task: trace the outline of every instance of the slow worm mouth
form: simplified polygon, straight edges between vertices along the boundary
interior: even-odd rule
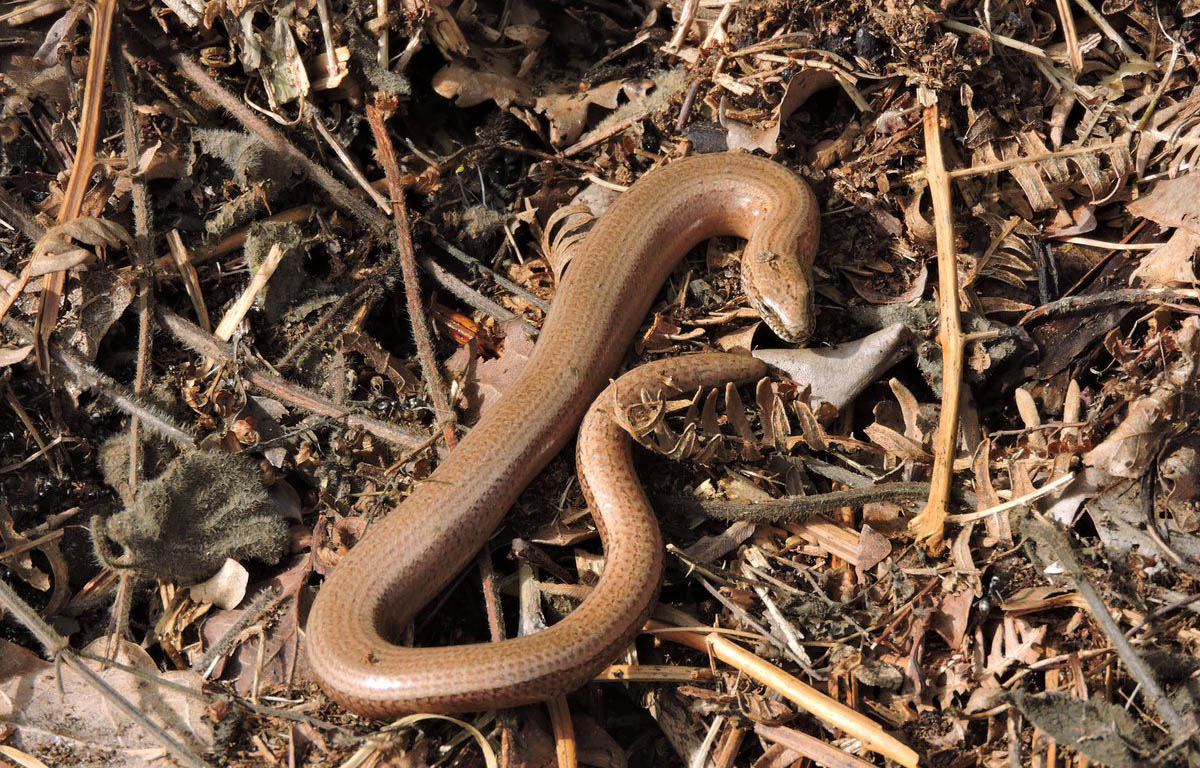
[[[783,340],[793,344],[800,345],[807,341],[812,332],[813,320],[811,312],[804,310],[793,313],[786,313],[780,310],[770,299],[764,297],[756,303],[756,308],[763,320],[773,332]]]

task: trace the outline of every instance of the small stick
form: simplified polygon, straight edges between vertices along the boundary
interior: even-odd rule
[[[1131,62],[1139,62],[1144,61],[1129,44],[1120,35],[1099,10],[1087,0],[1075,0],[1076,4],[1090,17],[1100,30],[1116,44],[1126,58]]]
[[[205,246],[197,246],[191,249],[191,263],[198,266],[213,259],[233,252],[243,247],[252,224],[234,231],[216,243]],[[262,219],[259,223],[298,223],[306,221],[314,215],[316,208],[310,205],[302,205]],[[156,271],[166,271],[173,263],[174,258],[170,253],[159,258],[153,263]]]
[[[342,726],[329,723],[292,710],[254,704],[244,697],[218,693],[210,694],[164,678],[137,667],[110,660],[84,650],[74,651],[80,658],[107,664],[113,668],[127,673],[134,677],[162,688],[176,692],[188,698],[205,702],[224,701],[248,711],[295,722],[304,723],[323,730],[343,730]]]
[[[388,68],[390,63],[389,42],[389,32],[387,24],[389,9],[389,0],[376,0],[376,19],[379,23],[379,34],[377,40],[377,62],[381,67]]]
[[[1110,251],[1153,251],[1167,244],[1159,242],[1131,243],[1117,243],[1084,237],[1072,236],[1062,238],[1062,242],[1106,249]]]
[[[4,395],[7,402],[39,448],[39,452],[46,460],[56,478],[64,480],[65,476],[55,454],[51,450],[51,446],[43,437],[32,419],[10,386],[4,386]]]
[[[670,507],[701,510],[704,514],[726,521],[742,520],[774,524],[785,522],[804,522],[819,514],[846,506],[856,507],[871,502],[928,499],[931,487],[928,483],[913,482],[909,483],[890,483],[805,496],[794,496],[749,503],[675,497],[656,497],[655,504],[663,503]]]
[[[151,307],[154,297],[154,285],[149,269],[152,260],[151,247],[152,216],[147,182],[143,174],[134,172],[141,155],[141,143],[138,131],[131,87],[127,71],[129,64],[119,52],[124,47],[121,32],[116,35],[118,55],[113,71],[114,84],[120,107],[126,154],[126,162],[131,174],[131,198],[134,217],[134,262],[139,271],[137,278],[137,298],[138,336],[133,390],[136,397],[144,393],[149,369],[152,338],[151,329]],[[129,436],[129,481],[130,493],[136,493],[139,487],[142,458],[139,420],[135,417],[130,419]]]
[[[689,87],[681,104],[680,111],[675,124],[675,129],[676,133],[682,133],[687,125],[701,82],[698,78],[692,82]]]
[[[650,114],[649,110],[643,110],[629,117],[606,126],[602,125],[583,137],[575,144],[562,151],[562,155],[569,158],[623,131],[644,119]]]
[[[593,165],[584,162],[571,160],[560,155],[547,152],[510,143],[500,143],[495,147],[510,153],[532,157],[562,165],[583,172],[598,172],[600,169]]]
[[[168,245],[172,256],[183,280],[186,291],[192,303],[200,325],[207,332],[211,332],[211,321],[203,297],[197,273],[191,262],[189,254],[177,230],[173,229],[167,235]]]
[[[983,35],[994,42],[1013,49],[1018,50],[1041,59],[1049,59],[1048,54],[1040,48],[1025,42],[980,28],[956,21],[947,19],[941,22],[942,26],[958,32]]]
[[[946,170],[942,153],[939,109],[936,100],[925,109],[924,124],[927,171],[935,219],[939,274],[938,303],[940,318],[938,340],[942,350],[942,399],[938,431],[934,446],[934,462],[929,500],[923,511],[910,521],[909,528],[931,547],[938,547],[943,539],[945,518],[949,510],[958,432],[958,416],[963,364],[963,345],[959,309],[959,295],[950,180]]]
[[[671,39],[665,49],[672,52],[678,51],[683,44],[687,34],[697,14],[699,6],[699,0],[685,0],[680,14],[680,18],[674,33]]]
[[[756,722],[754,731],[763,738],[780,745],[820,765],[830,768],[874,768],[873,764],[852,755],[826,742],[792,728],[784,726],[772,726]]]
[[[1076,30],[1073,16],[1070,5],[1070,0],[1056,0],[1057,9],[1062,24],[1065,41],[1073,72],[1077,75],[1083,71],[1083,61]]]
[[[0,474],[5,474],[19,470],[39,459],[51,449],[65,441],[61,435],[48,443],[45,449],[40,449],[23,459],[8,465],[0,466]]]
[[[717,18],[710,28],[708,33],[705,39],[700,46],[701,50],[705,50],[716,43],[723,42],[727,39],[724,27],[733,11],[734,6],[738,4],[739,0],[726,0],[725,4],[722,8]]]
[[[248,312],[259,294],[273,275],[284,256],[284,252],[278,243],[273,243],[263,262],[239,297],[224,315],[213,335],[222,342],[229,341],[238,325]]]
[[[229,652],[243,631],[257,622],[270,610],[274,609],[286,594],[275,588],[268,587],[258,592],[242,610],[242,614],[206,652],[191,667],[192,671],[206,678],[210,675],[217,662]]]
[[[713,761],[714,768],[732,768],[738,753],[749,731],[746,727],[730,719],[728,724],[714,752]]]
[[[1200,601],[1200,593],[1197,593],[1160,607],[1146,616],[1135,625],[1125,632],[1126,637],[1131,638],[1145,626],[1152,621],[1159,619],[1176,611]]]
[[[646,623],[661,637],[708,653],[782,695],[804,710],[859,740],[866,749],[875,752],[908,768],[916,768],[918,761],[917,753],[885,732],[882,727],[869,718],[809,686],[770,663],[714,632],[702,635],[691,631],[670,627],[654,619]]]
[[[1003,171],[1029,164],[1088,154],[1094,154],[1118,147],[1122,142],[1111,141],[1089,146],[1071,147],[1056,151],[1036,154],[985,163],[969,167],[954,169],[947,172],[950,178],[954,179]]]
[[[711,669],[707,667],[693,667],[670,665],[636,664],[612,664],[602,670],[592,679],[596,682],[637,682],[666,683],[691,683],[711,680],[714,676]]]
[[[578,762],[576,739],[567,699],[563,694],[550,699],[547,703],[555,741],[558,768],[577,768]]]
[[[982,519],[1016,508],[1023,506],[1052,493],[1074,480],[1074,473],[1068,473],[1052,481],[1045,483],[1042,487],[1016,498],[988,508],[974,512],[947,516],[946,521],[952,523],[963,524]]]
[[[33,262],[32,259],[22,271],[14,284],[10,284],[10,291],[2,304],[0,304],[0,321],[5,318],[18,297],[24,292],[29,283],[31,276],[31,269]]]
[[[1153,302],[1168,302],[1178,300],[1200,300],[1200,290],[1175,288],[1152,287],[1150,288],[1137,288],[1117,289],[1089,294],[1066,297],[1035,308],[1027,313],[1018,321],[1018,325],[1024,325],[1051,315],[1066,314],[1121,304],[1133,304]]]
[[[316,107],[310,107],[312,111],[311,122],[320,136],[329,144],[343,164],[348,174],[367,194],[382,211],[389,211],[389,206],[387,199],[369,182],[356,163],[339,141],[325,126],[320,113]],[[323,2],[327,4],[328,0],[317,0]]]
[[[386,441],[404,448],[412,448],[420,444],[424,437],[371,417],[356,414],[320,396],[245,361],[241,359],[239,373],[247,382],[265,392],[313,413],[345,422],[349,426],[363,429]],[[160,306],[156,310],[156,317],[160,324],[178,340],[203,356],[216,361],[232,363],[235,359],[231,349],[183,318]]]
[[[400,174],[393,146],[386,127],[386,119],[394,107],[375,102],[367,106],[368,121],[375,139],[377,156],[383,166],[388,184],[395,227],[395,244],[399,253],[407,306],[419,360],[438,422],[444,425],[443,433],[448,447],[453,448],[458,442],[453,426],[454,417],[433,350],[433,344],[421,296],[419,279]]]
[[[317,6],[319,19],[325,50],[326,61],[330,77],[336,77],[340,69],[332,34],[332,26],[330,18],[329,0],[317,0]]]
[[[435,234],[432,238],[435,243],[453,257],[473,270],[477,270],[487,276],[497,284],[534,305],[543,312],[549,312],[550,303],[540,298],[469,255],[450,242]],[[426,266],[423,260],[421,265]]]

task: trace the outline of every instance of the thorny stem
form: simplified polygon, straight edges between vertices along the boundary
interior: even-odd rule
[[[1068,296],[1035,308],[1024,315],[1019,321],[1018,325],[1026,325],[1031,322],[1051,315],[1066,314],[1123,304],[1132,304],[1200,299],[1200,291],[1193,289],[1152,287],[1148,288],[1138,288],[1118,289],[1083,295]]]
[[[342,295],[303,335],[296,343],[291,346],[275,365],[277,369],[283,368],[289,364],[305,349],[310,345],[313,341],[325,328],[346,306],[353,299],[360,295],[369,287],[370,283],[364,280]]]
[[[377,157],[384,169],[388,185],[395,227],[395,245],[399,253],[407,306],[418,357],[438,422],[444,424],[443,432],[447,445],[453,449],[457,442],[452,422],[453,416],[446,390],[437,366],[427,320],[422,302],[418,272],[411,237],[411,230],[397,161],[391,140],[387,133],[386,120],[392,109],[374,102],[367,106],[367,116],[375,140]]]
[[[154,432],[182,447],[191,448],[195,446],[195,439],[167,415],[148,403],[142,402],[126,388],[94,367],[75,351],[56,342],[51,342],[49,349],[50,358],[61,366],[79,386],[93,390],[107,398],[118,408],[131,416],[135,416]],[[4,318],[2,323],[10,332],[28,343],[32,343],[34,331],[25,324],[13,318]]]
[[[175,424],[170,417],[151,405],[140,401],[137,394],[128,392],[126,388],[94,367],[73,350],[60,344],[51,342],[50,353],[71,375],[80,386],[93,389],[110,400],[120,409],[148,426],[160,435],[183,447],[194,447],[195,439],[181,427]],[[13,318],[0,318],[0,323],[16,336],[31,342],[35,332],[23,323]],[[35,242],[43,236],[44,230],[31,217],[21,220],[22,233]],[[0,288],[0,300],[5,299],[4,291]]]
[[[133,389],[135,395],[142,395],[145,390],[151,349],[151,306],[153,299],[153,283],[149,270],[153,260],[151,248],[151,234],[153,226],[146,180],[137,167],[141,154],[141,144],[134,107],[132,90],[127,70],[128,63],[123,56],[117,55],[113,73],[115,89],[119,99],[126,152],[127,170],[131,180],[131,196],[134,219],[134,261],[138,269],[137,313],[138,317],[138,338],[136,356],[136,368]],[[135,416],[130,422],[129,475],[130,492],[136,493],[139,483],[141,468],[140,422]],[[114,38],[119,48],[124,44],[119,32]]]
[[[428,257],[421,257],[420,264],[440,285],[452,294],[476,309],[502,322],[518,318],[517,314],[499,305],[474,290],[432,259]],[[521,328],[530,337],[536,337],[537,331],[523,319],[519,320]]]
[[[450,255],[473,270],[477,270],[492,280],[498,285],[529,302],[544,313],[549,311],[550,303],[539,298],[518,284],[510,280],[466,253],[452,243],[436,234],[431,237],[435,243]]]
[[[1172,737],[1177,741],[1184,741],[1196,735],[1198,727],[1194,714],[1185,718],[1176,710],[1151,669],[1136,651],[1109,611],[1094,585],[1081,566],[1065,533],[1038,513],[1034,512],[1023,520],[1022,528],[1047,549],[1060,564],[1086,602],[1093,617],[1125,665],[1129,673],[1141,688],[1146,701],[1167,723]]]
[[[656,503],[701,510],[706,515],[728,521],[744,521],[770,523],[791,522],[804,522],[819,514],[845,506],[860,506],[870,502],[926,499],[931,489],[928,483],[914,482],[897,482],[805,496],[794,496],[751,503],[741,503],[716,500],[701,500],[682,498],[656,498]]]
[[[400,427],[366,416],[356,414],[318,395],[263,370],[245,360],[239,360],[239,373],[248,383],[295,406],[316,414],[343,421],[349,426],[365,430],[386,441],[402,447],[411,448],[419,445],[424,438]],[[220,342],[196,326],[174,313],[159,306],[154,313],[161,326],[178,340],[199,354],[218,362],[233,363],[235,358],[230,346]]]
[[[323,730],[344,730],[342,726],[326,722],[295,711],[253,703],[246,698],[219,694],[210,694],[147,672],[142,669],[114,661],[108,661],[109,666],[168,690],[174,691],[184,696],[200,701],[226,701],[245,710],[273,717],[308,724]],[[105,659],[83,650],[74,652],[81,658],[102,663]]]

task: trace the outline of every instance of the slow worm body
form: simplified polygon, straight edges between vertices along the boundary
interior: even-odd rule
[[[818,207],[808,187],[782,165],[748,155],[718,154],[684,159],[649,173],[624,193],[595,225],[559,287],[534,352],[520,378],[427,479],[360,541],[324,581],[307,623],[307,649],[315,676],[334,699],[358,713],[381,718],[414,711],[446,712],[517,706],[571,691],[585,683],[632,639],[656,599],[662,560],[659,531],[632,470],[627,447],[581,439],[579,450],[595,459],[584,482],[594,498],[606,552],[606,569],[595,590],[571,615],[544,631],[498,643],[426,648],[403,647],[396,642],[407,622],[477,554],[525,486],[571,438],[593,399],[605,387],[669,273],[691,247],[712,236],[731,235],[748,240],[742,260],[743,290],[776,334],[797,344],[807,340],[813,324],[810,273],[818,235]],[[762,375],[762,363],[696,354],[671,374],[674,381],[657,389],[685,391],[715,377],[721,381]]]

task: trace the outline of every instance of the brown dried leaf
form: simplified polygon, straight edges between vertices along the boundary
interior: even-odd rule
[[[516,382],[525,369],[534,348],[534,341],[524,333],[519,317],[500,323],[500,332],[503,336],[504,342],[497,357],[478,361],[467,371],[462,390],[465,406],[463,417],[465,423],[473,423],[496,404],[507,390]],[[463,359],[468,353],[466,347],[461,347],[447,364],[448,368],[461,370],[464,363]]]
[[[10,366],[21,362],[28,357],[33,348],[33,344],[16,347],[0,347],[0,368]]]
[[[622,93],[631,102],[644,97],[654,86],[654,81],[643,78],[624,78],[604,83],[583,91],[545,95],[537,98],[534,103],[535,109],[547,117],[550,127],[550,143],[555,146],[562,146],[573,143],[582,135],[587,123],[589,105],[594,105],[610,110],[616,109],[619,105],[619,98]]]
[[[53,615],[59,612],[66,603],[69,593],[69,568],[61,552],[58,537],[46,541],[36,548],[49,561],[51,568],[50,576],[34,564],[30,550],[13,557],[6,558],[2,561],[19,578],[30,586],[42,592],[52,591],[46,605],[42,610],[45,615]],[[0,542],[5,550],[30,542],[29,538],[15,530],[14,523],[8,509],[0,498]]]
[[[525,83],[514,77],[498,72],[478,71],[457,60],[442,68],[431,80],[435,91],[446,99],[455,99],[455,105],[462,108],[476,106],[490,100],[503,110],[514,104],[529,105],[532,101],[531,95]]]
[[[59,321],[59,331],[70,343],[90,360],[94,360],[99,351],[100,345],[107,333],[119,319],[132,301],[135,294],[135,285],[131,280],[106,267],[79,274],[77,280],[73,280],[68,294],[73,309]]]
[[[113,768],[140,768],[162,755],[162,744],[96,693],[95,689],[68,666],[50,664],[22,647],[0,639],[0,730],[7,726],[6,744],[37,754],[72,752],[87,754],[104,751],[104,765]],[[169,688],[156,686],[116,668],[84,661],[95,673],[175,738],[202,754],[214,744],[212,729],[205,715],[205,699],[182,694]],[[129,642],[120,641],[116,660],[166,681],[200,691],[203,682],[199,675],[186,671],[160,672],[146,651]],[[108,637],[99,638],[86,648],[93,654],[105,655]]]
[[[1175,153],[1167,163],[1169,176],[1173,178],[1178,176],[1185,163],[1192,159],[1200,147],[1196,140],[1200,138],[1200,123],[1193,119],[1200,106],[1200,88],[1194,88],[1189,96],[1174,104],[1158,109],[1140,134],[1134,166],[1139,177],[1144,175],[1147,167],[1161,144],[1165,141],[1164,153]]]
[[[275,618],[263,626],[261,635],[255,630],[244,632],[240,640],[256,637],[254,642],[243,642],[214,670],[214,674],[234,681],[234,687],[240,696],[249,694],[257,678],[260,687],[287,684],[294,679],[301,644],[298,632],[302,613],[306,612],[314,590],[307,583],[312,567],[310,557],[305,553],[294,558],[287,568],[275,577],[252,587],[248,592],[251,596],[261,589],[274,589],[279,592],[273,600],[278,607],[268,614]],[[216,643],[242,616],[244,609],[214,612],[204,623],[201,632],[206,644]]]
[[[1084,455],[1083,460],[1085,464],[1103,471],[1111,477],[1134,479],[1142,475],[1157,452],[1158,448],[1167,436],[1166,424],[1178,398],[1177,392],[1164,388],[1132,402],[1125,417],[1103,442]]]
[[[889,284],[888,288],[897,287],[901,290],[897,293],[879,291],[875,286],[879,278],[869,278],[855,272],[847,272],[847,276],[856,293],[871,304],[884,305],[908,303],[918,300],[925,292],[929,269],[923,265],[907,285],[893,286]]]
[[[32,277],[39,276],[76,267],[104,257],[106,248],[124,245],[131,248],[133,240],[128,231],[116,223],[96,217],[81,217],[54,226],[46,231],[36,245],[28,268]]]
[[[793,113],[813,94],[820,90],[837,85],[837,80],[830,70],[814,69],[803,69],[791,78],[786,87],[782,98],[764,128],[727,118],[722,122],[727,132],[727,145],[729,149],[741,149],[746,151],[761,150],[772,156],[778,151],[778,141],[782,127]]]
[[[899,433],[891,428],[876,422],[864,428],[864,432],[870,440],[881,448],[891,457],[901,462],[910,461],[921,463],[927,463],[932,461],[932,456],[925,451],[921,445]]]
[[[208,579],[189,588],[190,598],[199,603],[209,603],[221,609],[228,610],[237,606],[245,596],[249,578],[248,570],[235,560],[227,558],[219,571]]]
[[[1145,195],[1127,205],[1127,210],[1133,215],[1148,219],[1164,227],[1180,227],[1188,230],[1193,235],[1200,236],[1200,209],[1196,202],[1200,199],[1200,174],[1192,173],[1172,179],[1159,180]]]
[[[930,628],[939,634],[951,649],[960,649],[967,626],[974,595],[968,588],[951,594],[941,596],[938,605],[931,618]]]
[[[1149,287],[1184,285],[1194,285],[1197,281],[1194,264],[1195,255],[1200,248],[1200,235],[1181,227],[1176,229],[1166,243],[1142,257],[1139,265],[1130,276],[1130,282],[1138,281],[1139,285]]]

